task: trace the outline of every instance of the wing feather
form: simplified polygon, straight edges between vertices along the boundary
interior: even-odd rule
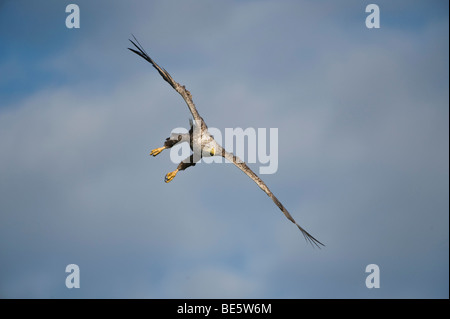
[[[181,85],[174,80],[166,70],[158,65],[146,52],[140,44],[138,40],[133,36],[134,41],[130,39],[130,42],[134,45],[137,50],[131,48],[127,48],[133,52],[140,56],[153,65],[154,68],[156,69],[166,82],[167,82],[181,95],[185,101],[196,123],[200,123],[204,121],[200,116],[197,110],[193,101],[191,93],[186,89],[184,85]]]
[[[238,157],[233,154],[226,151],[222,149],[222,156],[231,162],[236,166],[254,181],[273,201],[290,221],[295,224],[302,233],[306,241],[310,243],[313,246],[320,248],[320,245],[324,246],[325,245],[315,238],[299,225],[298,225],[294,219],[287,210],[282,204],[274,195],[263,181]]]

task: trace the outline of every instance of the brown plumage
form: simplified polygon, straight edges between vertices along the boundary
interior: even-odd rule
[[[310,234],[298,224],[283,205],[274,195],[263,181],[239,158],[233,154],[228,152],[219,145],[209,133],[206,124],[203,119],[199,114],[192,99],[192,95],[186,88],[175,81],[165,69],[160,67],[145,51],[133,35],[134,41],[130,40],[137,50],[130,48],[128,49],[150,62],[159,73],[184,99],[193,117],[194,121],[188,134],[176,134],[166,139],[163,147],[153,150],[150,154],[154,156],[158,155],[163,150],[169,148],[180,142],[188,142],[193,152],[193,154],[181,162],[175,171],[171,172],[166,175],[165,181],[170,182],[178,172],[196,164],[202,156],[221,156],[231,162],[248,176],[267,194],[290,221],[295,224],[302,233],[306,241],[313,246],[319,247],[324,245]]]

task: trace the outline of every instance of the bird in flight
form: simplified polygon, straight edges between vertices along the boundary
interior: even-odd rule
[[[217,143],[214,138],[208,131],[207,125],[203,119],[199,114],[194,104],[191,93],[184,86],[176,82],[166,70],[158,65],[146,52],[137,40],[133,35],[134,41],[130,39],[135,48],[127,48],[131,51],[135,53],[147,61],[157,70],[164,80],[170,84],[184,99],[193,117],[193,121],[190,119],[190,128],[189,133],[178,134],[174,133],[166,139],[163,146],[152,150],[149,155],[156,156],[165,149],[169,149],[179,143],[188,142],[192,151],[191,155],[180,163],[175,170],[166,174],[165,179],[166,183],[172,181],[178,172],[182,171],[191,166],[195,166],[198,161],[203,157],[216,156],[221,156],[231,162],[255,182],[272,200],[290,221],[295,224],[302,233],[306,241],[312,245],[319,247],[324,245],[310,234],[298,224],[278,199],[274,195],[260,178],[238,157],[232,153],[228,152]]]

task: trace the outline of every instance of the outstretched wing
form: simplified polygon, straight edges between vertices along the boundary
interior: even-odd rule
[[[133,36],[135,42],[132,40],[129,41],[135,46],[136,50],[131,48],[127,48],[152,64],[153,66],[159,73],[163,78],[166,81],[182,96],[186,103],[196,123],[200,123],[204,121],[200,116],[197,110],[193,101],[191,93],[183,86],[176,82],[165,69],[161,67],[152,59],[149,56],[142,47],[137,39]]]
[[[289,220],[297,226],[304,236],[306,241],[313,245],[314,245],[320,248],[319,244],[320,245],[325,246],[315,238],[299,225],[298,225],[294,219],[282,204],[273,194],[262,180],[239,158],[233,154],[226,151],[222,148],[222,156],[234,164],[248,176],[268,195],[284,214]]]

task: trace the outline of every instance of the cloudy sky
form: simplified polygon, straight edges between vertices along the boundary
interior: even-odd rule
[[[0,298],[449,298],[449,40],[448,1],[376,1],[380,9],[380,29],[366,28],[365,1],[105,1],[74,1],[80,8],[80,29],[68,29],[65,24],[68,1],[52,0],[32,1],[0,1]],[[181,97],[146,62],[126,49],[133,33],[150,55],[191,91],[199,111],[211,128],[278,128],[278,169],[275,174],[261,176],[298,222],[327,246],[314,250],[271,201],[249,178],[232,165],[202,163],[181,173],[169,184],[164,183],[164,175],[176,167],[167,151],[154,158],[148,155],[177,127],[187,127],[190,114]],[[80,289],[67,289],[65,266],[76,263],[80,269]],[[368,289],[365,284],[368,264],[379,265],[380,288]],[[250,165],[257,172],[259,163]]]

